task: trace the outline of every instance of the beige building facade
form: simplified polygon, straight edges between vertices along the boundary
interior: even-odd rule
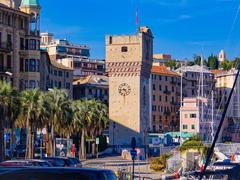
[[[108,97],[109,87],[108,78],[107,76],[95,75],[90,75],[92,76],[83,77],[79,79],[73,81],[73,97],[75,100],[82,99],[92,99],[99,100],[108,105]]]
[[[138,148],[146,145],[147,134],[150,129],[151,119],[150,115],[151,113],[150,97],[152,96],[150,88],[151,84],[150,77],[153,53],[153,36],[150,29],[146,27],[141,27],[136,35],[110,36],[106,36],[106,57],[107,69],[109,76],[109,111],[110,125],[109,130],[110,140],[110,144],[114,146],[130,146],[132,137],[136,138]]]
[[[159,65],[161,66],[153,66],[152,69],[151,73],[152,79],[152,96],[153,94],[152,101],[152,127],[153,132],[164,133],[174,131],[179,131],[179,119],[180,97],[180,87],[181,79],[179,74],[170,70],[165,66],[163,65]]]
[[[32,1],[22,0],[21,5],[19,1],[7,0],[0,3],[0,78],[3,79],[12,80],[13,86],[17,89],[36,88],[40,88],[40,74],[39,70],[40,56],[40,36],[39,32],[40,28],[40,6],[38,0]]]
[[[70,98],[74,97],[73,96],[73,84],[72,86],[73,78],[73,71],[72,69],[62,65],[53,60],[50,59],[48,54],[46,51],[42,51],[41,54],[40,72],[41,76],[41,84],[40,89],[44,91],[47,91],[54,88],[62,89],[66,90],[67,93]]]

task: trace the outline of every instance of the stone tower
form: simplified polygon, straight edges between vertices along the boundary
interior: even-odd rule
[[[110,144],[114,146],[130,146],[132,137],[136,138],[138,148],[146,146],[147,134],[150,127],[150,115],[151,111],[150,102],[151,93],[150,88],[150,73],[152,64],[153,50],[153,36],[151,30],[147,27],[141,27],[136,35],[110,36],[106,36],[106,58],[107,68],[109,75],[109,109],[110,125],[109,129],[110,137]]]
[[[219,54],[219,55],[218,59],[220,63],[224,61],[225,61],[226,57],[225,51],[223,50],[221,50]]]

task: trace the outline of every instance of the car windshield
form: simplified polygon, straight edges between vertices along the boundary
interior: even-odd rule
[[[47,158],[49,159],[45,159],[50,162],[55,166],[64,166],[65,164],[64,160],[55,158]]]

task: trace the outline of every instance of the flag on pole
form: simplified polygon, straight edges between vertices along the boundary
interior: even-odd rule
[[[138,22],[139,24],[138,20],[139,22],[138,15],[138,8],[137,6],[136,13],[136,25],[138,28]]]

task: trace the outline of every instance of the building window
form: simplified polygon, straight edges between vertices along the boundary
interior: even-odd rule
[[[58,82],[56,80],[54,83],[55,88],[56,87],[58,87]]]
[[[195,125],[192,125],[191,128],[194,129],[195,129]]]
[[[7,45],[10,47],[12,47],[12,38],[11,34],[8,34],[7,37]]]
[[[38,59],[36,61],[36,72],[40,72],[40,63]]]
[[[66,72],[66,78],[69,78],[69,72]]]
[[[11,26],[11,16],[9,14],[7,17],[7,25],[10,26]]]
[[[3,18],[2,17],[2,13],[0,11],[0,23],[1,23]]]
[[[24,29],[24,19],[22,17],[20,20],[20,29]]]
[[[112,36],[110,36],[109,39],[109,44],[112,44]]]
[[[165,101],[168,102],[168,96],[165,96]]]
[[[31,50],[36,50],[36,40],[34,39],[30,39],[29,48]]]
[[[70,83],[66,83],[66,89],[70,89]]]
[[[29,70],[29,68],[28,59],[25,59],[25,72],[28,72]]]
[[[29,48],[29,40],[27,38],[25,41],[25,49],[28,50]]]
[[[157,120],[156,119],[155,115],[153,115],[153,121]]]
[[[54,70],[54,75],[57,76],[57,70]]]
[[[162,87],[163,86],[159,85],[159,91],[162,91]]]
[[[24,72],[24,58],[20,58],[20,72]]]
[[[36,82],[34,80],[30,80],[29,83],[29,88],[32,89],[36,88]]]
[[[165,77],[165,81],[168,81],[168,77],[166,75]]]
[[[156,106],[154,104],[152,107],[152,111],[156,111]]]
[[[196,118],[196,114],[190,114],[190,118]]]
[[[7,68],[10,69],[11,69],[12,59],[11,55],[8,55],[7,58]]]
[[[188,129],[188,126],[187,125],[183,125],[183,129]]]
[[[159,76],[159,80],[162,80],[162,76],[160,74]]]
[[[20,50],[24,50],[24,38],[20,38]]]
[[[159,97],[159,101],[162,101],[162,97],[160,95]]]
[[[31,72],[35,72],[36,70],[36,63],[35,59],[30,59],[29,68],[30,73]]]
[[[155,84],[153,84],[153,89],[155,92],[156,89]]]
[[[61,88],[62,87],[61,82],[60,80],[58,83],[58,88]]]
[[[128,47],[124,46],[121,48],[121,52],[127,52],[128,51]]]
[[[62,77],[62,71],[58,71],[58,76],[61,77]]]
[[[153,95],[153,101],[155,101],[155,95]]]
[[[89,89],[89,95],[92,95],[92,89]]]
[[[172,92],[174,92],[174,87],[172,85]]]

